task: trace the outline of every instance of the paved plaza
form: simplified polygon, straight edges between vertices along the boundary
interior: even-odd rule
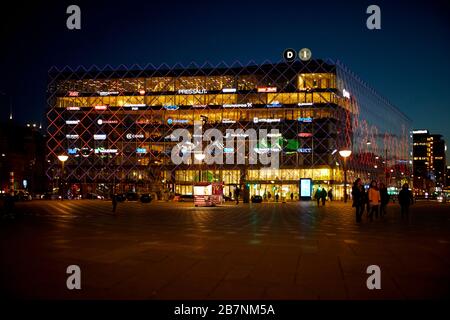
[[[212,208],[194,207],[192,203],[153,202],[149,204],[134,202],[119,203],[116,215],[111,212],[111,202],[97,200],[59,201],[45,201],[17,202],[16,209],[24,214],[22,218],[0,221],[0,267],[1,295],[14,298],[41,299],[399,299],[448,298],[450,294],[450,204],[431,202],[418,202],[412,207],[410,221],[401,221],[398,204],[389,204],[387,217],[371,222],[364,216],[362,224],[356,225],[351,203],[334,202],[318,207],[312,202],[300,202],[227,205]],[[77,264],[81,269],[81,290],[68,290],[66,286],[66,267]],[[381,269],[381,290],[368,290],[366,267],[377,264]]]

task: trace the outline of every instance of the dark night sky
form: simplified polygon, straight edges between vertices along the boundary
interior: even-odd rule
[[[450,108],[448,95],[450,87],[450,1],[270,1],[183,1],[82,1],[72,0],[18,5],[9,9],[2,9],[1,26],[2,46],[0,52],[0,90],[12,96],[15,116],[19,121],[40,121],[44,116],[47,71],[51,66],[106,65],[160,63],[219,62],[250,61],[279,60],[284,49],[290,47],[297,49],[307,47],[312,50],[314,58],[331,58],[340,60],[410,117],[414,128],[426,128],[435,133],[441,133],[450,141]],[[66,7],[71,4],[79,4],[82,12],[82,28],[79,32],[66,29]],[[366,28],[366,7],[374,3],[381,7],[382,30],[371,31]],[[6,120],[9,109],[7,97],[0,97],[1,118]]]

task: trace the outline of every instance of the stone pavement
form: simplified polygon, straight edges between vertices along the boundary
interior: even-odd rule
[[[18,203],[16,208],[25,214],[21,219],[0,222],[0,291],[2,296],[18,298],[61,299],[413,299],[450,297],[450,204],[419,202],[412,207],[410,221],[400,220],[398,204],[390,204],[386,218],[369,223],[364,217],[362,224],[356,225],[350,203],[334,202],[318,208],[313,202],[301,202],[226,205],[213,208],[195,208],[192,203],[155,202],[148,204],[133,202],[119,203],[117,215],[111,214],[111,202],[92,200],[72,201],[37,201]],[[66,267],[74,264],[80,266],[82,290],[70,290],[66,289]],[[381,290],[368,290],[366,286],[366,267],[377,264],[381,269]]]

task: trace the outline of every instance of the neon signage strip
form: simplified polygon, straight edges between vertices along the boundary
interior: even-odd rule
[[[272,92],[277,92],[277,88],[275,87],[258,87],[257,90],[257,92],[267,93]]]
[[[223,88],[222,91],[224,93],[234,93],[236,92],[236,88]]]
[[[245,103],[241,104],[223,104],[223,108],[248,108],[252,107],[252,103]]]
[[[176,92],[178,92],[178,94],[206,94],[207,92],[207,90],[205,89],[180,89]]]

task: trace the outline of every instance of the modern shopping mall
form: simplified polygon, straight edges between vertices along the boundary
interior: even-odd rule
[[[368,182],[373,179],[384,181],[391,187],[397,187],[410,179],[411,154],[410,119],[339,62],[319,60],[255,64],[211,65],[139,66],[112,68],[53,68],[49,71],[47,125],[48,129],[48,176],[56,191],[63,181],[71,195],[90,193],[109,194],[112,190],[124,192],[130,191],[155,193],[161,199],[173,194],[190,195],[196,182],[222,182],[225,195],[232,195],[235,188],[239,187],[250,195],[273,196],[300,199],[300,179],[310,179],[313,193],[319,186],[333,191],[335,199],[343,199],[345,184],[349,193],[351,183],[357,176]],[[194,123],[201,123],[203,131],[213,127],[226,134],[227,129],[268,129],[279,129],[276,142],[258,141],[259,151],[274,154],[279,158],[279,168],[252,163],[247,155],[243,164],[207,164],[199,160],[175,165],[171,157],[172,150],[179,142],[171,138],[175,129],[183,128],[193,132]],[[234,153],[237,149],[228,145],[222,149],[223,153]],[[342,150],[350,150],[352,154],[344,159]],[[68,156],[67,161],[59,161],[61,155]],[[344,179],[345,171],[348,183]]]

